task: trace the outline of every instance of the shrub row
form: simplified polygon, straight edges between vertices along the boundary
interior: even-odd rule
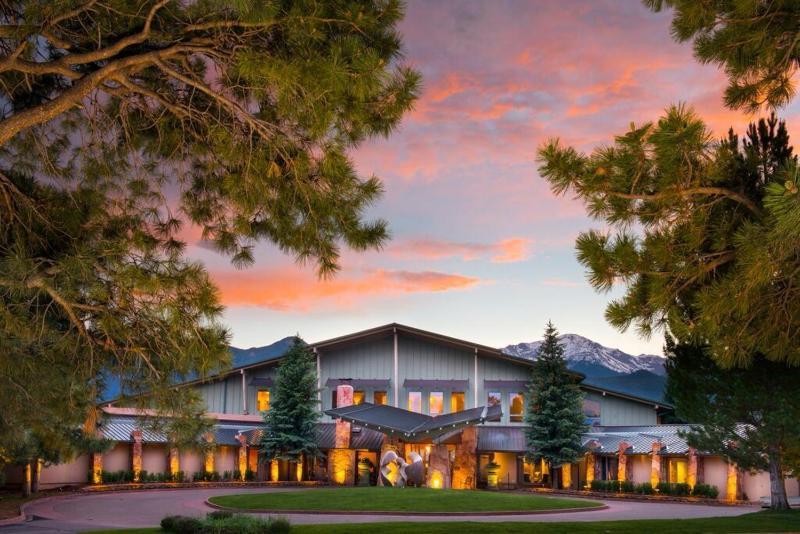
[[[192,481],[234,481],[241,480],[241,471],[237,470],[225,471],[223,473],[202,471],[193,473]],[[245,471],[245,481],[251,481],[255,480],[255,472],[249,469]]]
[[[694,491],[687,483],[677,483],[659,482],[655,489],[650,483],[635,484],[630,481],[604,480],[593,480],[590,485],[591,491],[621,493],[633,493],[645,495],[650,495],[656,492],[663,495],[680,496],[695,496],[711,498],[717,498],[720,493],[717,487],[706,484],[698,484],[694,487]]]
[[[151,473],[144,470],[140,472],[140,482],[182,482],[185,478],[185,474],[182,470],[173,475],[167,472],[161,473]],[[134,473],[130,470],[122,470],[118,471],[102,471],[101,478],[102,482],[111,484],[118,483],[130,483],[134,481]]]
[[[286,534],[291,532],[291,526],[288,520],[282,517],[265,519],[222,511],[216,511],[208,514],[204,519],[182,516],[169,516],[162,519],[160,526],[164,531],[176,534]]]

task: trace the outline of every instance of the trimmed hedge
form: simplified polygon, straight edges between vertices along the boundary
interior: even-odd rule
[[[692,492],[692,496],[696,496],[709,498],[716,499],[719,495],[719,489],[715,486],[710,485],[706,484],[696,484]]]
[[[663,495],[680,496],[689,496],[691,493],[691,487],[686,483],[676,483],[660,482],[657,486],[658,492]]]
[[[650,483],[635,484],[631,481],[603,480],[593,480],[590,485],[590,489],[597,492],[618,493],[634,493],[644,495],[651,495],[657,492],[662,495],[677,496],[695,496],[715,499],[719,496],[719,491],[717,487],[706,484],[697,484],[693,491],[687,483],[677,483],[659,482],[655,489]]]
[[[263,519],[256,517],[222,511],[216,511],[208,514],[205,519],[181,516],[168,516],[162,519],[160,526],[165,531],[177,534],[287,534],[291,532],[291,525],[287,519],[283,517]]]

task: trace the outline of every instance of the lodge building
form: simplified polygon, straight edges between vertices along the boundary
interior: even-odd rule
[[[594,480],[629,480],[636,483],[665,481],[716,485],[721,500],[756,500],[770,493],[768,474],[744,472],[722,458],[691,449],[679,434],[689,426],[661,424],[673,408],[667,403],[601,387],[575,372],[575,378],[585,395],[584,410],[590,428],[582,437],[585,454],[581,461],[548,471],[547,466],[527,461],[523,417],[532,361],[505,354],[498,349],[395,323],[311,344],[316,359],[321,416],[317,440],[323,456],[297,465],[286,462],[261,463],[258,453],[263,411],[268,410],[280,356],[232,369],[208,379],[182,385],[197,389],[206,403],[208,416],[216,421],[213,433],[204,437],[216,445],[210,453],[171,449],[165,436],[146,430],[135,411],[112,402],[102,408],[106,416],[99,431],[115,445],[106,453],[80,457],[72,463],[45,467],[40,473],[40,488],[99,481],[100,472],[127,471],[157,473],[183,473],[189,481],[196,472],[252,472],[252,479],[266,481],[316,480],[345,485],[359,484],[359,466],[365,460],[377,467],[383,451],[394,448],[403,458],[416,451],[425,459],[428,486],[470,488],[486,486],[490,473],[501,488],[555,481],[560,488],[585,488]],[[787,495],[798,496],[798,480],[786,479]],[[9,471],[9,483],[19,479],[21,473]],[[369,474],[374,485],[377,468]]]

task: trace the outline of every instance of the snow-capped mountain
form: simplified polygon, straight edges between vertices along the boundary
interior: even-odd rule
[[[627,375],[639,371],[647,371],[661,376],[665,375],[664,364],[666,360],[663,356],[642,354],[637,356],[628,354],[618,349],[609,348],[591,340],[576,334],[563,334],[558,338],[565,350],[565,358],[570,368],[588,375],[601,376]],[[531,359],[535,359],[542,341],[536,341],[508,346],[502,349],[505,353],[515,356]]]

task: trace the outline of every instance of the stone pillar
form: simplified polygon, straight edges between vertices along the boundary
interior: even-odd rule
[[[476,486],[477,468],[477,428],[473,426],[467,426],[461,433],[461,442],[456,445],[451,486],[455,489],[474,489]]]
[[[179,451],[177,447],[171,447],[169,451],[169,471],[173,481],[177,481],[178,474],[180,470],[180,459]]]
[[[738,470],[736,464],[728,461],[727,468],[726,495],[726,501],[734,501],[738,500]]]
[[[91,484],[102,484],[103,460],[103,453],[96,452],[91,454],[91,463],[92,467],[91,476]]]
[[[355,450],[350,449],[351,429],[350,423],[336,419],[334,449],[329,451],[328,465],[330,482],[340,485],[353,485],[355,481],[355,460],[356,454]],[[337,407],[347,407],[353,405],[353,387],[349,385],[338,385],[337,390]]]
[[[627,458],[626,452],[630,445],[624,441],[619,444],[618,453],[618,468],[617,479],[621,482],[628,480]]]
[[[695,448],[689,448],[688,453],[687,482],[693,490],[698,482],[698,460]]]
[[[567,463],[562,465],[561,469],[562,489],[571,489],[572,484],[571,469],[571,464]]]
[[[276,460],[272,460],[269,465],[270,465],[270,481],[278,481],[280,472],[279,466],[279,462]]]
[[[586,462],[586,486],[590,488],[592,483],[595,478],[596,458],[594,453],[589,452],[585,454]]]
[[[661,461],[662,459],[660,453],[663,446],[661,442],[653,442],[652,447],[651,467],[650,482],[652,487],[655,489],[661,480]]]
[[[215,459],[213,443],[214,443],[214,434],[210,432],[205,434],[205,439],[208,445],[205,452],[204,465],[204,472],[209,473],[215,472]]]
[[[142,469],[142,431],[137,429],[132,432],[132,436],[133,442],[131,450],[131,462],[134,482],[139,482]]]
[[[238,469],[240,472],[240,480],[245,482],[246,478],[246,472],[248,469],[248,452],[247,439],[245,434],[238,433],[236,437],[240,444],[238,454]]]
[[[430,451],[426,482],[427,487],[438,489],[451,487],[450,472],[450,467],[449,452],[446,445],[438,444],[432,446]]]
[[[31,494],[31,480],[32,476],[31,469],[31,465],[30,461],[25,461],[23,468],[23,476],[22,497],[29,497]]]

